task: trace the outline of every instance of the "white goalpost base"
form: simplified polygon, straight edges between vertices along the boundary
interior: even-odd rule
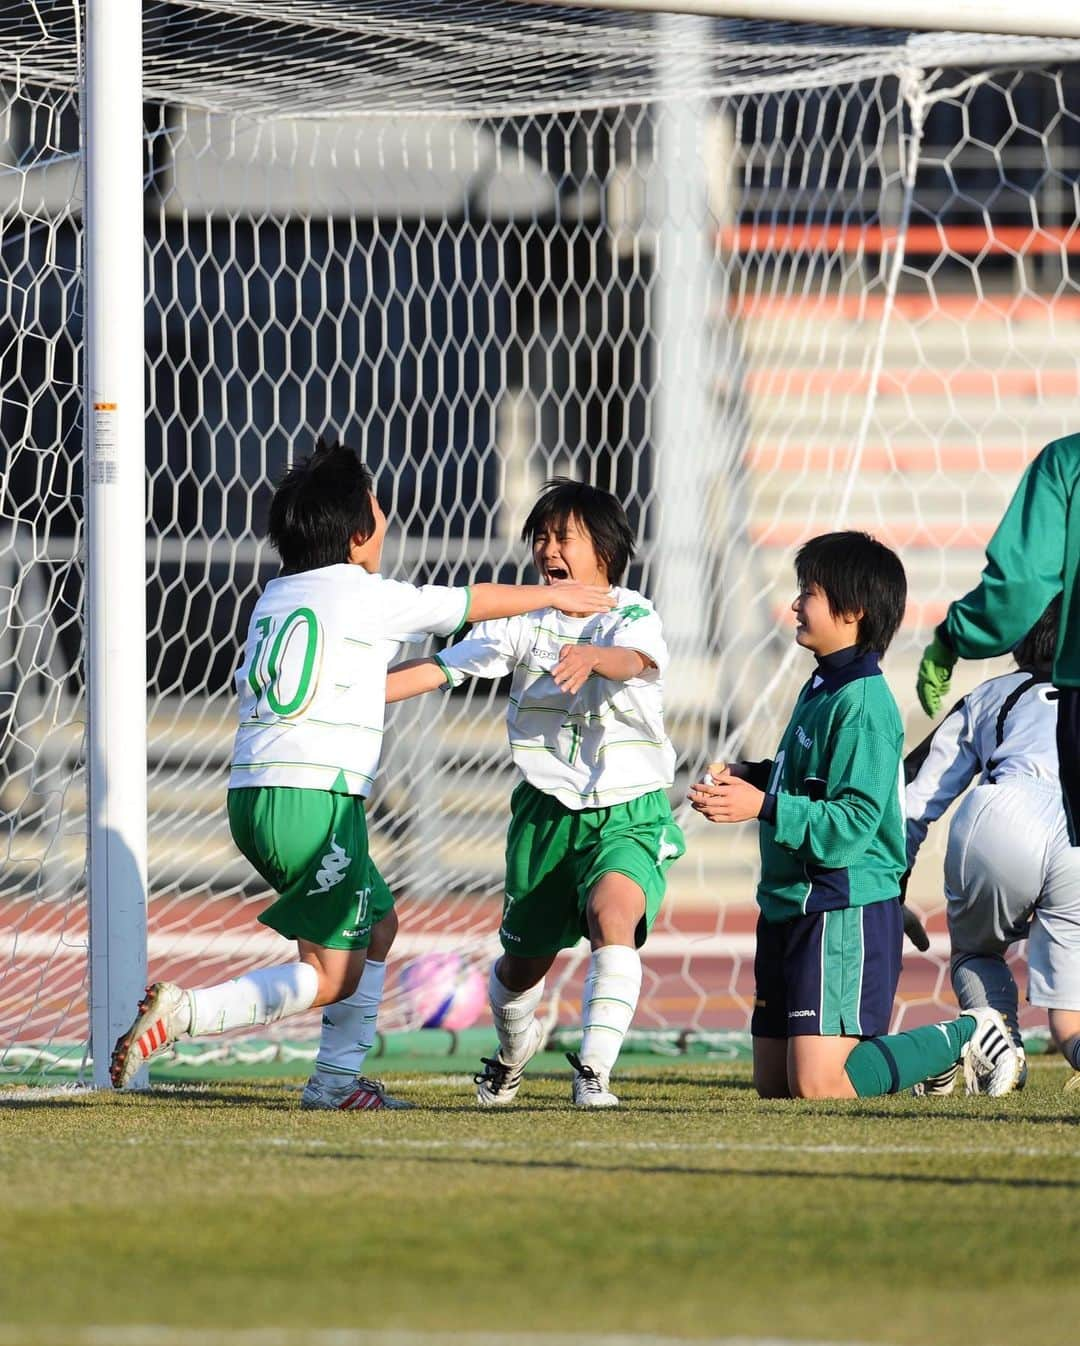
[[[201,985],[293,953],[254,920],[269,896],[228,838],[223,799],[235,710],[230,685],[255,594],[277,568],[263,537],[268,495],[287,464],[327,431],[362,449],[391,520],[386,573],[435,582],[525,578],[528,558],[516,534],[540,483],[565,471],[616,491],[640,541],[631,581],[658,600],[674,658],[665,691],[689,846],[647,949],[639,1028],[692,1033],[744,1030],[751,1004],[755,830],[711,828],[684,810],[685,788],[714,757],[770,755],[806,666],[791,640],[792,555],[803,539],[835,527],[865,527],[899,550],[910,576],[910,610],[884,665],[914,744],[931,727],[914,702],[915,662],[947,602],[976,581],[987,539],[1024,466],[1047,440],[1073,429],[1080,365],[1076,167],[1080,165],[1080,47],[1049,22],[1037,36],[941,35],[477,0],[454,6],[344,2],[155,4],[145,16],[141,102],[131,46],[106,84],[119,149],[80,117],[79,71],[99,40],[123,53],[139,4],[88,8],[12,5],[0,18],[0,433],[9,448],[0,534],[0,838],[0,1071],[14,1081],[64,1060],[103,1085],[104,1057],[149,974]],[[497,685],[395,708],[370,813],[373,855],[400,899],[399,965],[423,950],[453,948],[486,965],[501,901],[503,835],[512,785]],[[928,956],[908,958],[896,1013],[899,1027],[950,1012],[942,906],[943,821],[932,833],[908,890],[934,935]],[[582,961],[568,955],[555,979],[563,1024],[575,1021]],[[417,1026],[392,972],[381,1028]],[[989,669],[960,666],[957,696]],[[94,227],[101,195],[118,218]],[[282,1031],[318,1033],[315,1015]]]

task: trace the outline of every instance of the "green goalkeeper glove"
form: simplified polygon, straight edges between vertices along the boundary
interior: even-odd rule
[[[936,634],[924,651],[918,670],[916,688],[919,701],[926,714],[932,717],[938,715],[943,697],[948,693],[951,681],[951,674],[957,658],[953,650]]]

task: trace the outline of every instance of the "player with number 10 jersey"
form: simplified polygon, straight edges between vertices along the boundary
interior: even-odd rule
[[[269,535],[282,560],[282,575],[269,582],[255,607],[237,680],[240,716],[229,783],[228,810],[233,840],[278,897],[258,918],[298,945],[298,962],[255,970],[221,984],[188,991],[166,981],[150,986],[131,1027],[116,1043],[110,1071],[116,1088],[131,1082],[141,1065],[184,1035],[198,1036],[273,1022],[316,1006],[326,1006],[316,1070],[303,1094],[303,1107],[357,1110],[395,1106],[378,1084],[358,1074],[371,1042],[383,986],[384,962],[397,929],[391,893],[369,856],[364,804],[378,768],[385,710],[386,670],[402,643],[450,633],[468,621],[510,616],[553,603],[550,587],[483,584],[470,588],[419,586],[384,579],[378,572],[387,524],[367,469],[347,446],[319,445],[313,455],[287,472],[270,505]],[[571,610],[604,611],[612,602],[598,586],[559,585],[553,601]]]

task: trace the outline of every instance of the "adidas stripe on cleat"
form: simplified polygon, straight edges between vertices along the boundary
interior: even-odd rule
[[[110,1063],[110,1077],[114,1088],[120,1089],[128,1085],[143,1065],[172,1046],[175,1041],[190,1029],[191,1011],[188,993],[173,983],[159,982],[149,986],[139,1004],[137,1017],[127,1032],[116,1041]]]
[[[1022,1055],[1015,1045],[1002,1015],[995,1009],[986,1006],[961,1012],[961,1017],[972,1017],[976,1023],[975,1033],[963,1049],[962,1062],[967,1093],[999,1097],[1014,1089],[1020,1077]]]
[[[387,1094],[385,1087],[381,1081],[363,1077],[344,1078],[340,1084],[332,1083],[316,1074],[310,1077],[302,1093],[300,1105],[303,1110],[409,1110],[413,1105],[403,1100]]]

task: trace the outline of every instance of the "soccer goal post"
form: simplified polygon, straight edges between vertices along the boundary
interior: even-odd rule
[[[936,32],[971,32],[986,34],[1080,37],[1080,18],[1058,0],[1038,0],[1020,10],[1013,0],[901,0],[895,0],[886,9],[874,0],[539,0],[544,3],[570,9],[607,9],[629,13],[666,13],[709,18],[729,18],[777,23],[822,24],[894,28]]]
[[[805,668],[791,638],[792,555],[805,538],[838,526],[867,528],[902,553],[911,604],[884,666],[915,744],[929,727],[913,698],[916,659],[947,602],[976,581],[987,539],[1028,460],[1073,425],[1080,371],[1079,233],[1080,44],[1048,24],[1043,35],[962,34],[787,21],[494,0],[439,4],[352,0],[112,0],[84,5],[17,1],[0,12],[0,432],[6,451],[0,531],[0,1071],[10,1081],[67,1069],[104,1083],[104,1054],[149,976],[199,985],[293,953],[254,919],[269,895],[229,839],[223,799],[235,716],[232,682],[255,594],[277,570],[263,533],[272,483],[325,432],[361,449],[391,521],[384,571],[419,581],[515,580],[529,574],[519,528],[540,485],[563,473],[612,489],[625,502],[639,545],[629,582],[657,601],[673,656],[664,696],[679,769],[672,793],[690,843],[648,944],[638,1025],[670,1042],[746,1029],[751,1001],[756,845],[753,827],[711,828],[685,811],[685,788],[716,756],[770,756]],[[393,709],[369,816],[374,857],[397,894],[401,925],[380,1026],[388,1034],[418,1026],[395,970],[423,951],[457,951],[482,968],[495,951],[512,772],[504,740],[505,688],[483,683]],[[942,910],[942,838],[932,831],[908,893],[932,925],[930,954],[907,960],[897,1024],[939,1016],[950,995]],[[571,951],[551,977],[553,1017],[574,1025],[583,961]],[[958,693],[988,670],[964,665]],[[317,1036],[316,1015],[286,1033]]]

